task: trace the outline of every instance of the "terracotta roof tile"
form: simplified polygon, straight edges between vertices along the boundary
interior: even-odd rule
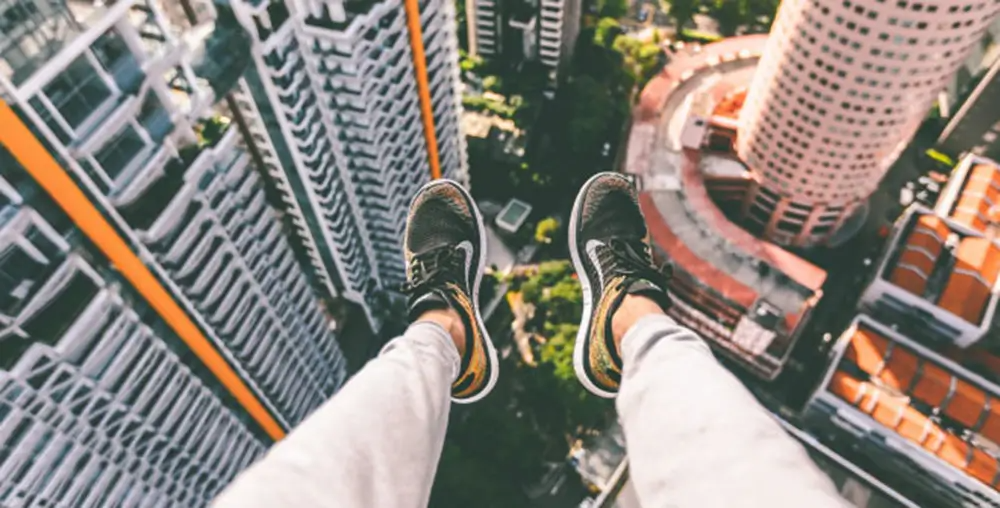
[[[1000,247],[987,238],[967,237],[961,241],[955,252],[956,264],[938,301],[939,306],[971,323],[978,324],[982,319],[983,313],[992,295],[991,291],[1000,270]]]

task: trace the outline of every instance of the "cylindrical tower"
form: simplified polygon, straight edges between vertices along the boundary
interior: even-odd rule
[[[740,117],[737,145],[738,154],[756,173],[758,181],[743,204],[748,226],[779,244],[806,246],[827,240],[875,189],[885,173],[911,139],[936,97],[1000,11],[998,0],[784,0],[781,6]]]

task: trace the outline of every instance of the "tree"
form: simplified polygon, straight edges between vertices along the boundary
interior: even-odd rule
[[[582,76],[567,84],[565,93],[571,99],[567,132],[567,146],[577,163],[584,164],[591,161],[605,141],[609,129],[617,129],[616,122],[624,99],[624,107],[627,111],[627,97],[613,98],[610,90],[595,79],[588,76]]]
[[[724,36],[734,36],[740,26],[752,24],[754,20],[750,10],[750,0],[713,0],[709,7],[711,14],[718,23],[720,33]]]
[[[627,0],[603,0],[599,2],[600,15],[604,17],[616,18],[620,18],[626,15],[628,10],[628,4]]]
[[[549,217],[539,222],[536,228],[535,234],[535,238],[538,243],[546,244],[550,244],[553,240],[560,227],[558,220],[552,217]]]
[[[598,46],[607,48],[611,47],[616,39],[622,32],[621,26],[616,19],[609,17],[605,17],[600,19],[594,32],[593,42]]]
[[[669,15],[674,18],[676,25],[677,33],[681,33],[685,25],[692,20],[694,15],[698,10],[701,4],[701,0],[661,0],[665,10],[669,10]]]

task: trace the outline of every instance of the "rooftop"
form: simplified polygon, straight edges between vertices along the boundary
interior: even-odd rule
[[[665,69],[646,86],[635,111],[626,160],[626,172],[639,176],[644,188],[640,200],[654,242],[677,268],[676,295],[687,300],[678,306],[716,334],[707,334],[714,342],[769,378],[775,376],[791,349],[802,319],[819,299],[827,272],[776,245],[758,239],[728,220],[709,195],[705,179],[748,178],[748,173],[738,161],[685,148],[681,140],[689,117],[707,118],[716,112],[724,113],[742,100],[740,92],[750,80],[766,36],[737,37],[674,56]]]
[[[896,286],[931,303],[969,323],[980,325],[986,317],[986,311],[995,298],[995,288],[1000,270],[1000,247],[990,239],[921,208],[913,208],[904,218],[880,275]]]
[[[1000,387],[951,360],[931,350],[864,315],[860,315],[836,345],[833,364],[817,394],[829,393],[933,457],[996,490],[1000,476],[999,448],[996,443],[1000,442],[1000,406],[994,407],[988,401],[1000,395]]]
[[[1000,164],[990,159],[969,154],[960,161],[939,199],[936,210],[940,215],[947,216],[966,227],[985,233],[990,226],[990,208],[1000,203]]]

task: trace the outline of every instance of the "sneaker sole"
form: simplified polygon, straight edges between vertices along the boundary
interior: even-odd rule
[[[574,368],[578,379],[587,390],[596,395],[605,398],[615,398],[617,393],[600,388],[590,379],[585,367],[585,355],[590,346],[590,325],[593,314],[593,305],[591,293],[591,284],[582,261],[582,253],[579,249],[577,239],[577,231],[582,203],[585,192],[592,183],[599,178],[610,174],[605,172],[594,175],[584,183],[574,203],[569,224],[569,244],[572,263],[578,276],[583,294],[582,317],[574,346],[573,359]],[[617,173],[609,173],[618,177],[625,178]]]
[[[480,313],[479,300],[479,292],[485,266],[487,243],[484,222],[481,214],[471,196],[466,189],[456,182],[446,179],[437,179],[426,184],[417,192],[419,193],[438,185],[454,185],[471,205],[470,207],[476,224],[480,248],[479,252],[478,269],[472,284],[472,293],[469,298],[474,302],[474,310],[476,322],[482,332],[481,336],[485,343],[490,369],[490,376],[484,388],[478,393],[470,397],[460,399],[452,397],[453,403],[465,404],[472,403],[482,399],[492,391],[499,377],[499,360],[496,350]]]

